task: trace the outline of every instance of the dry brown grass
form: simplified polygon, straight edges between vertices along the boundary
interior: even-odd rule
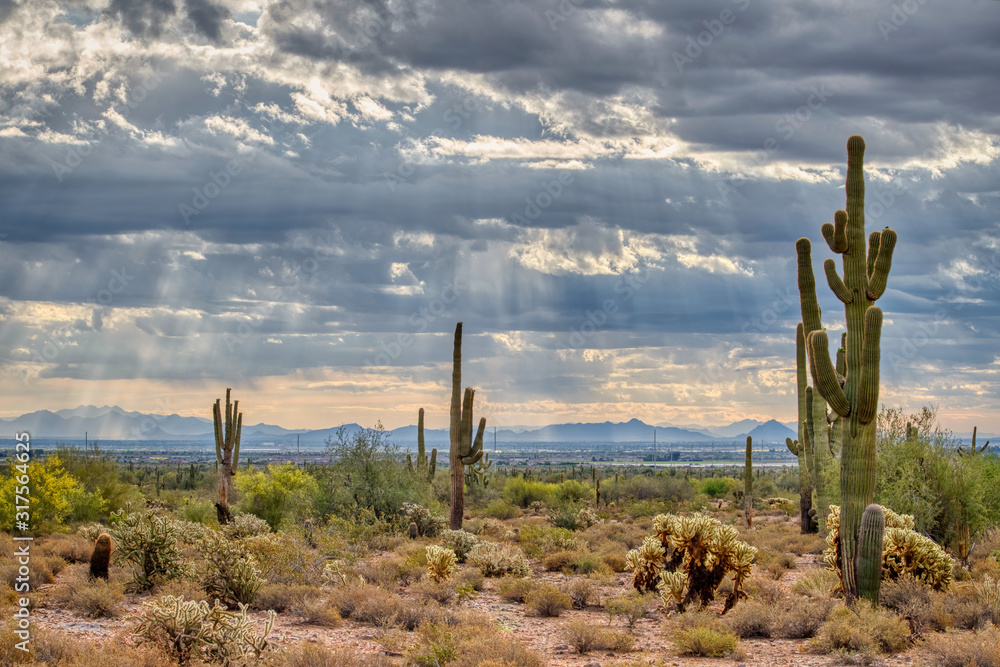
[[[950,632],[946,633],[935,633],[927,638],[924,649],[930,658],[927,666],[940,667],[1000,667],[1000,630],[991,626],[974,634]]]

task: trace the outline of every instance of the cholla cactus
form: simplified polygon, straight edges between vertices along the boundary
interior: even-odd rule
[[[259,657],[267,647],[266,638],[273,626],[276,612],[270,611],[264,632],[258,636],[254,631],[245,606],[241,606],[239,612],[230,612],[217,603],[211,609],[205,601],[197,602],[174,596],[165,596],[161,599],[147,602],[146,608],[134,633],[140,642],[155,645],[172,654],[180,665],[187,665],[196,657],[224,665],[245,664]]]
[[[946,590],[952,582],[953,559],[931,540],[914,531],[914,518],[910,515],[901,515],[883,507],[885,518],[881,572],[882,579],[896,579],[904,574],[911,576],[936,590]],[[840,507],[832,504],[828,522],[827,548],[823,553],[824,562],[842,577],[839,565],[842,561],[840,537]]]
[[[660,589],[663,598],[663,586],[667,586],[667,599],[676,599],[679,579],[672,574],[665,580],[664,575],[675,572],[684,574],[687,590],[677,603],[679,611],[695,601],[703,605],[711,602],[719,585],[727,574],[734,573],[734,588],[726,600],[723,613],[747,596],[741,587],[749,576],[757,549],[737,539],[739,532],[732,526],[724,525],[716,519],[702,515],[687,517],[665,514],[654,518],[653,525],[655,536],[647,537],[642,546],[626,554],[626,567],[633,570],[633,585],[640,593]]]
[[[178,533],[173,521],[166,517],[159,517],[151,510],[132,512],[123,509],[111,515],[112,526],[108,531],[117,548],[114,552],[115,563],[125,563],[132,572],[131,588],[138,592],[146,591],[159,581],[179,577],[186,571],[177,545]]]
[[[216,597],[230,607],[249,604],[255,599],[258,592],[265,582],[255,558],[247,552],[246,545],[231,541],[221,532],[211,531],[198,546],[206,562],[202,577],[202,584],[206,592]]]
[[[660,574],[660,582],[658,585],[659,594],[665,606],[671,602],[676,605],[678,609],[682,609],[685,589],[687,585],[687,576],[681,572],[671,572],[665,571]]]
[[[651,592],[657,589],[663,565],[663,560],[666,550],[657,537],[647,536],[640,547],[627,552],[625,560],[626,568],[633,571],[633,587],[641,593]]]
[[[426,557],[430,578],[435,582],[440,582],[449,579],[457,569],[457,560],[455,551],[449,548],[434,545],[426,546]]]
[[[528,560],[520,548],[510,544],[502,544],[494,542],[479,542],[470,551],[466,560],[480,569],[484,576],[495,577],[510,575],[522,577],[527,576],[530,571]]]
[[[465,562],[468,554],[471,550],[478,542],[476,536],[466,530],[454,531],[448,529],[442,532],[442,545],[454,551],[458,562]]]

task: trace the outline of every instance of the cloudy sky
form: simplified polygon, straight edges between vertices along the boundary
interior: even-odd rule
[[[854,133],[867,139],[868,231],[890,225],[900,235],[883,307],[882,403],[910,410],[932,403],[953,430],[1000,430],[1000,3],[988,0],[843,1],[789,0],[0,0],[0,416],[89,404],[208,416],[211,402],[232,385],[251,422],[322,428],[344,422],[409,424],[423,405],[432,427],[446,424],[453,326],[465,322],[465,383],[477,388],[477,413],[502,426],[640,418],[650,422],[722,424],[745,417],[795,420],[794,329],[799,318],[794,241],[812,238],[825,327],[843,331],[843,310],[822,280],[821,260],[831,255],[818,230],[844,203],[845,142]]]

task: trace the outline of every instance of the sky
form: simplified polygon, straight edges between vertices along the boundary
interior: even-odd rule
[[[464,384],[476,387],[476,413],[498,427],[638,418],[651,423],[719,425],[745,418],[795,420],[796,238],[811,239],[824,325],[834,340],[844,328],[843,309],[824,282],[821,261],[832,256],[819,231],[845,203],[846,140],[855,133],[866,138],[867,230],[893,227],[898,237],[883,308],[881,404],[912,412],[931,404],[955,435],[1000,430],[1000,3],[992,0],[820,1],[805,0],[0,0],[0,417],[87,404],[208,417],[213,401],[231,386],[249,421],[312,429],[350,422],[406,426],[424,406],[429,427],[447,424],[453,328],[464,321]]]

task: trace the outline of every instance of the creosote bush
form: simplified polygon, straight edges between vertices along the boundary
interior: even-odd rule
[[[543,584],[535,588],[525,596],[525,607],[527,612],[533,615],[545,617],[559,617],[563,611],[569,610],[572,606],[572,599],[553,585]]]
[[[831,611],[813,643],[814,648],[821,653],[835,653],[858,654],[865,656],[899,652],[908,647],[909,625],[892,611],[872,607],[866,600],[859,600],[853,609],[840,605]]]
[[[622,651],[630,651],[634,644],[634,638],[627,632],[616,631],[601,626],[584,619],[579,619],[563,624],[560,629],[560,634],[570,646],[580,654],[585,654],[595,650]]]

